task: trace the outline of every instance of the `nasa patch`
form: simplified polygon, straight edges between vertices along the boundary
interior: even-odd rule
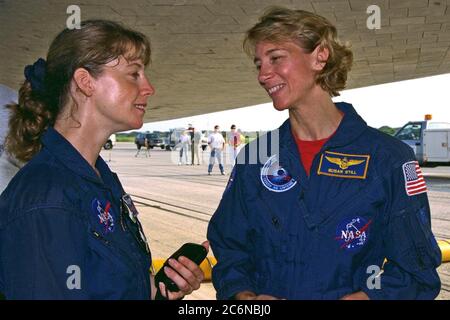
[[[108,200],[104,206],[101,201],[96,198],[92,201],[92,210],[94,214],[96,214],[99,219],[99,223],[104,227],[104,234],[115,231],[114,230],[114,221],[112,213],[112,206],[110,202]]]
[[[295,186],[297,182],[289,173],[286,169],[280,166],[278,160],[277,155],[274,155],[268,159],[261,170],[260,178],[263,185],[269,190],[275,192],[284,192],[289,190]]]
[[[336,240],[338,241],[340,248],[349,251],[357,251],[363,247],[368,240],[369,234],[369,227],[372,221],[372,220],[367,221],[367,220],[359,216],[352,218],[348,218],[342,221],[338,226],[336,230]]]

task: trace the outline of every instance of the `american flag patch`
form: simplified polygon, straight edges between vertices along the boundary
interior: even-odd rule
[[[424,179],[419,165],[417,161],[411,161],[403,164],[403,171],[405,179],[405,186],[406,192],[408,196],[413,196],[418,194],[427,192],[426,184]]]

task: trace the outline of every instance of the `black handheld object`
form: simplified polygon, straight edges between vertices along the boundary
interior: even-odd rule
[[[155,276],[155,285],[159,292],[159,283],[162,281],[165,285],[167,290],[174,292],[178,292],[179,290],[178,286],[170,279],[167,276],[164,271],[164,267],[166,266],[170,267],[169,263],[169,259],[173,259],[177,260],[181,255],[191,260],[198,265],[200,265],[207,255],[207,249],[203,246],[198,244],[192,243],[186,243],[179,249],[168,258],[164,263],[162,267]]]

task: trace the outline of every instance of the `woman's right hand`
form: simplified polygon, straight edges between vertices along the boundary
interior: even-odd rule
[[[235,295],[235,299],[238,300],[280,300],[280,299],[270,295],[266,295],[262,294],[261,295],[257,295],[253,292],[249,291],[244,291]]]

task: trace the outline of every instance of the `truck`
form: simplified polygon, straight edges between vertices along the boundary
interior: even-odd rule
[[[413,149],[417,160],[421,165],[434,164],[450,164],[450,122],[443,122],[433,121],[431,115],[425,115],[424,121],[411,121],[405,124],[401,129],[396,132],[395,137],[407,144]]]

